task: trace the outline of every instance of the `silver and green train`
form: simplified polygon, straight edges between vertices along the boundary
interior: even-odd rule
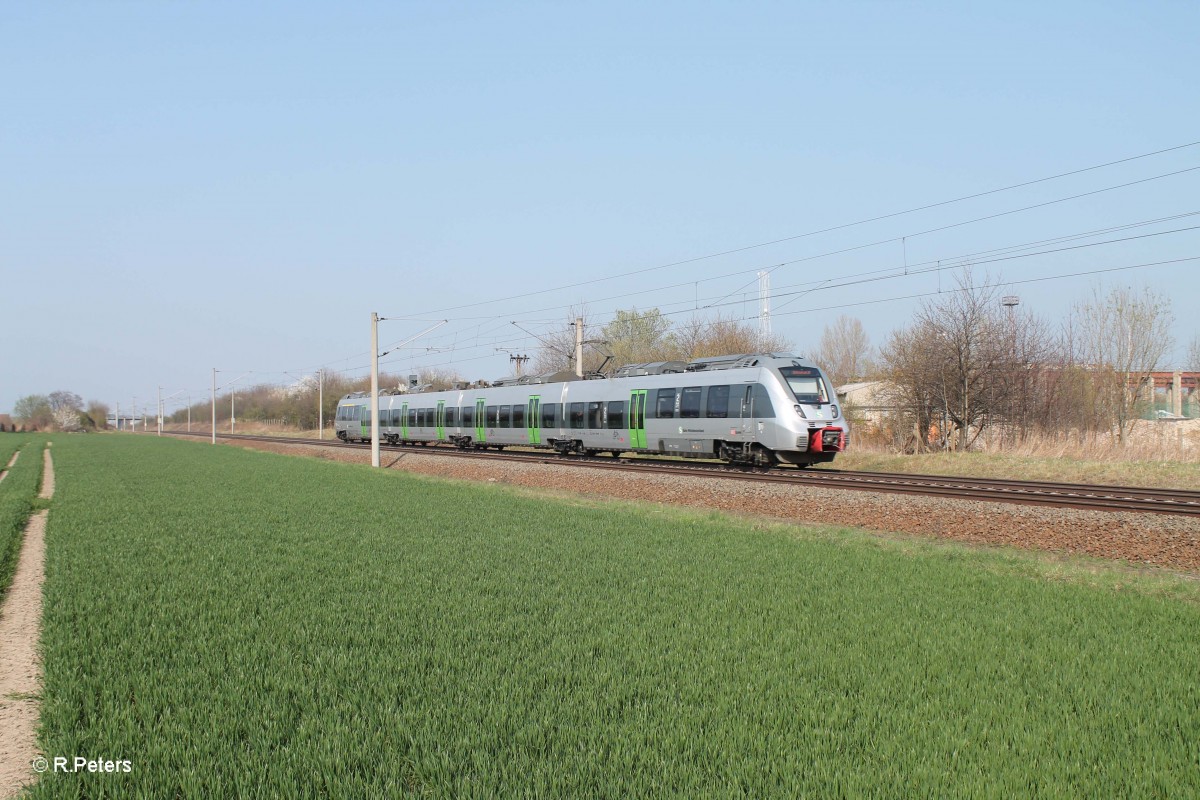
[[[463,448],[502,448],[516,446],[553,449],[561,454],[632,453],[714,458],[734,463],[768,466],[781,463],[799,466],[829,462],[848,445],[849,428],[826,375],[814,364],[794,355],[754,354],[624,366],[608,378],[579,379],[572,375],[526,376],[444,391],[380,394],[380,439],[393,444],[451,443]],[[336,435],[346,442],[371,440],[370,393],[354,393],[340,400],[335,421]]]

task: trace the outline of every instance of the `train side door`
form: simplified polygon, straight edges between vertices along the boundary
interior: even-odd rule
[[[741,400],[741,417],[740,422],[741,426],[740,433],[752,435],[755,433],[754,426],[754,422],[753,385],[745,385]]]
[[[486,399],[477,399],[475,411],[475,433],[476,441],[481,442],[486,441]]]
[[[541,440],[540,401],[540,396],[533,396],[529,398],[526,418],[528,438],[528,443],[532,445],[539,445]]]
[[[437,400],[436,417],[436,436],[439,441],[446,441],[445,426],[445,400]]]
[[[401,408],[401,418],[400,425],[403,439],[406,440],[409,438],[408,420],[408,403],[403,401]]]
[[[645,427],[646,390],[632,390],[630,397],[628,415],[628,430],[630,447],[634,449],[647,449],[647,443]]]
[[[369,441],[371,434],[371,409],[368,404],[363,406],[359,406],[361,438],[365,441]]]

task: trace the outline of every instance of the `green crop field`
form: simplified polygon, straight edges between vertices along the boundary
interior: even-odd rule
[[[10,584],[17,563],[24,528],[33,510],[42,472],[42,452],[46,437],[31,434],[19,433],[2,433],[0,437],[0,469],[4,468],[18,450],[22,451],[17,462],[0,484],[0,598],[2,598]]]
[[[131,761],[128,774],[45,774],[33,797],[393,797],[407,794],[477,797],[1115,796],[1183,797],[1200,795],[1200,592],[1189,580],[1023,555],[877,538],[856,531],[812,530],[646,506],[541,497],[503,487],[462,484],[190,442],[115,436],[56,437],[57,492],[50,513],[43,647],[45,679],[39,746],[45,755]]]
[[[0,471],[6,466],[13,455],[27,442],[34,438],[34,434],[10,432],[0,432]]]

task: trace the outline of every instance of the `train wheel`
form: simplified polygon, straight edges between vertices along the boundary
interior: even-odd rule
[[[756,467],[767,468],[773,467],[777,463],[777,459],[774,453],[769,449],[760,445],[755,445],[753,451],[753,463]]]

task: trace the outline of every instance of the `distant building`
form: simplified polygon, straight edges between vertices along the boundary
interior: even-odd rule
[[[866,381],[845,384],[835,389],[839,402],[851,417],[852,421],[877,427],[881,425],[886,417],[896,410],[889,400],[889,396],[895,389],[890,381]]]

